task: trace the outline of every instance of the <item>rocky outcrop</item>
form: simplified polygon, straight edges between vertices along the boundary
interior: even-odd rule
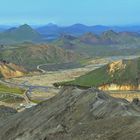
[[[24,68],[15,64],[11,63],[6,63],[0,62],[0,75],[5,78],[9,78],[18,77],[24,76],[27,72]]]
[[[0,122],[0,140],[61,140],[86,140],[84,139],[91,140],[91,139],[98,140],[115,140],[113,139],[121,140],[125,140],[140,139],[139,131],[140,129],[140,106],[136,103],[130,103],[123,99],[117,99],[110,96],[103,92],[93,88],[92,89],[84,90],[73,87],[67,87],[62,89],[60,93],[56,96],[47,101],[43,102],[38,105],[31,108],[23,112],[17,114],[13,116],[9,119],[2,122]]]

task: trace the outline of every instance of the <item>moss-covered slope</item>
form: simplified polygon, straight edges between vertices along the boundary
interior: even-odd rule
[[[122,60],[114,62],[92,71],[84,75],[77,78],[73,81],[72,81],[65,83],[59,83],[55,85],[73,85],[85,87],[98,87],[106,84],[110,84],[125,85],[131,85],[138,86],[140,77],[140,58],[136,58],[138,59],[126,60]]]

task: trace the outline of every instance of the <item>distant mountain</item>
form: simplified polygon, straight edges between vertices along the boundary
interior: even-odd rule
[[[80,36],[87,33],[88,32],[90,32],[94,34],[100,34],[109,30],[112,30],[118,33],[119,32],[133,32],[140,33],[140,26],[104,26],[102,25],[88,26],[80,23],[69,26],[59,26],[55,24],[51,23],[50,23],[45,26],[40,26],[42,27],[36,26],[32,26],[32,27],[26,24],[13,28],[9,28],[12,26],[7,26],[1,25],[0,28],[0,42],[5,43],[10,43],[27,41],[40,42],[45,42],[48,40],[55,40],[55,39],[60,37],[62,33],[63,34],[70,34],[73,36]]]
[[[8,43],[8,44],[16,42],[31,41],[36,41],[36,42],[41,39],[41,35],[35,30],[30,27],[29,25],[25,24],[18,27],[12,28],[11,28],[1,33],[0,34],[0,42],[3,43]]]
[[[97,44],[101,43],[100,38],[99,36],[93,33],[89,32],[86,33],[79,37],[79,40],[82,42],[89,44]]]
[[[139,39],[140,41],[140,35],[139,33],[131,32],[116,32],[112,30],[107,30],[109,31],[106,31],[102,33],[99,35],[97,35],[91,32],[85,34],[79,37],[82,42],[94,45],[97,44],[104,45],[109,44],[107,45],[120,44],[128,44],[129,42],[132,43],[136,43]]]
[[[108,30],[98,35],[91,32],[88,32],[80,36],[76,36],[67,34],[62,34],[59,38],[59,39],[52,41],[50,44],[66,49],[74,51],[77,53],[86,55],[91,56],[99,56],[118,55],[129,55],[138,54],[140,49],[140,35],[139,33],[131,32],[116,32],[112,30]]]
[[[77,78],[73,81],[63,83],[63,85],[70,85],[83,87],[87,88],[92,87],[98,87],[99,89],[106,90],[139,90],[140,80],[140,58],[135,58],[137,59],[125,60],[121,60],[113,62],[102,67],[92,71],[84,75]]]
[[[140,40],[140,35],[139,33],[131,32],[116,32],[112,30],[107,30],[109,31],[103,32],[100,36],[102,41],[101,42],[109,44],[120,44],[124,45],[124,43],[127,47],[127,44],[131,44],[135,45],[134,44],[136,45]]]
[[[21,44],[16,44],[15,47],[10,49],[10,45],[8,49],[4,49],[0,51],[0,59],[1,59],[12,62],[18,65],[22,65],[24,67],[28,70],[36,70],[37,66],[37,65],[51,63],[70,62],[78,60],[81,56],[72,51],[65,50],[61,48],[53,46],[54,45],[48,45],[40,44],[40,45],[28,43],[25,43]]]
[[[131,32],[135,32],[140,33],[140,25],[133,25],[129,26],[131,25],[127,26],[128,25],[124,26],[117,26],[111,27],[111,29],[117,32],[125,32],[123,31]]]
[[[100,33],[104,31],[106,31],[110,29],[110,27],[104,26],[88,26],[81,24],[76,24],[69,26],[58,26],[54,24],[50,24],[42,27],[37,28],[37,30],[40,34],[51,35],[55,35],[60,36],[58,35],[63,33],[75,35],[78,36],[76,35],[81,35],[87,32],[91,32]]]
[[[77,37],[67,34],[61,34],[61,37],[60,38],[69,40],[73,40],[77,39]]]
[[[69,26],[59,26],[55,24],[51,24],[53,23],[49,24],[45,26],[40,27],[36,29],[40,34],[43,34],[49,36],[49,35],[57,37],[60,35],[58,34],[64,33],[78,36],[86,33],[87,32],[91,32],[96,34],[100,34],[108,30],[112,30],[116,32],[135,32],[140,33],[140,26],[133,25],[131,26],[105,26],[101,25],[89,26],[82,24],[80,24],[80,23]]]
[[[140,31],[140,26],[126,26],[122,27],[116,26],[103,26],[101,25],[89,26],[81,24],[76,24],[69,26],[59,26],[55,24],[49,23],[48,25],[40,27],[36,26],[32,26],[32,27],[26,24],[22,25],[18,27],[11,28],[7,30],[10,26],[0,26],[0,42],[3,43],[13,43],[26,41],[39,42],[45,42],[49,40],[54,40],[58,38],[63,34],[70,34],[70,35],[79,37],[80,36],[87,33],[88,32],[99,35],[100,34],[109,30],[111,30],[118,33],[119,32],[134,32],[139,33]]]
[[[7,30],[13,26],[4,25],[0,25],[0,32],[2,32],[6,30]]]
[[[73,25],[68,27],[64,27],[63,30],[64,33],[76,35],[80,35],[89,31],[90,29],[91,31],[90,27],[82,24],[75,24]]]
[[[39,27],[36,29],[40,34],[49,35],[59,35],[57,34],[61,33],[61,27],[60,27],[55,24],[49,23],[49,24],[45,26]]]

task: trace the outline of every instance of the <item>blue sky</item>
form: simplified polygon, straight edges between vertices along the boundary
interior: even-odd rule
[[[81,23],[89,25],[98,25],[96,24],[105,25],[121,25],[140,24],[140,0],[0,0],[0,24],[14,24],[18,23],[23,24],[23,23],[32,24],[46,24],[51,22],[54,23],[61,25],[70,25],[76,23]]]

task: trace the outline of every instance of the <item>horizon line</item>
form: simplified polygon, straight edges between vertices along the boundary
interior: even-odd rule
[[[63,25],[51,22],[49,22],[45,24],[46,23],[41,24],[37,23],[30,23],[24,22],[26,23],[0,23],[0,26],[10,26],[8,27],[15,26],[21,26],[26,24],[30,26],[49,26],[49,24],[52,25],[50,24],[55,25],[59,27],[66,27],[76,25],[80,24],[78,25],[90,26],[88,27],[95,26],[101,26],[114,27],[118,26],[119,27],[124,27],[129,26],[127,27],[132,26],[140,26],[140,23],[136,24],[131,23],[133,24],[118,24],[114,25],[116,24],[112,25],[100,24],[91,24],[77,23],[76,22],[72,24],[63,24]]]

